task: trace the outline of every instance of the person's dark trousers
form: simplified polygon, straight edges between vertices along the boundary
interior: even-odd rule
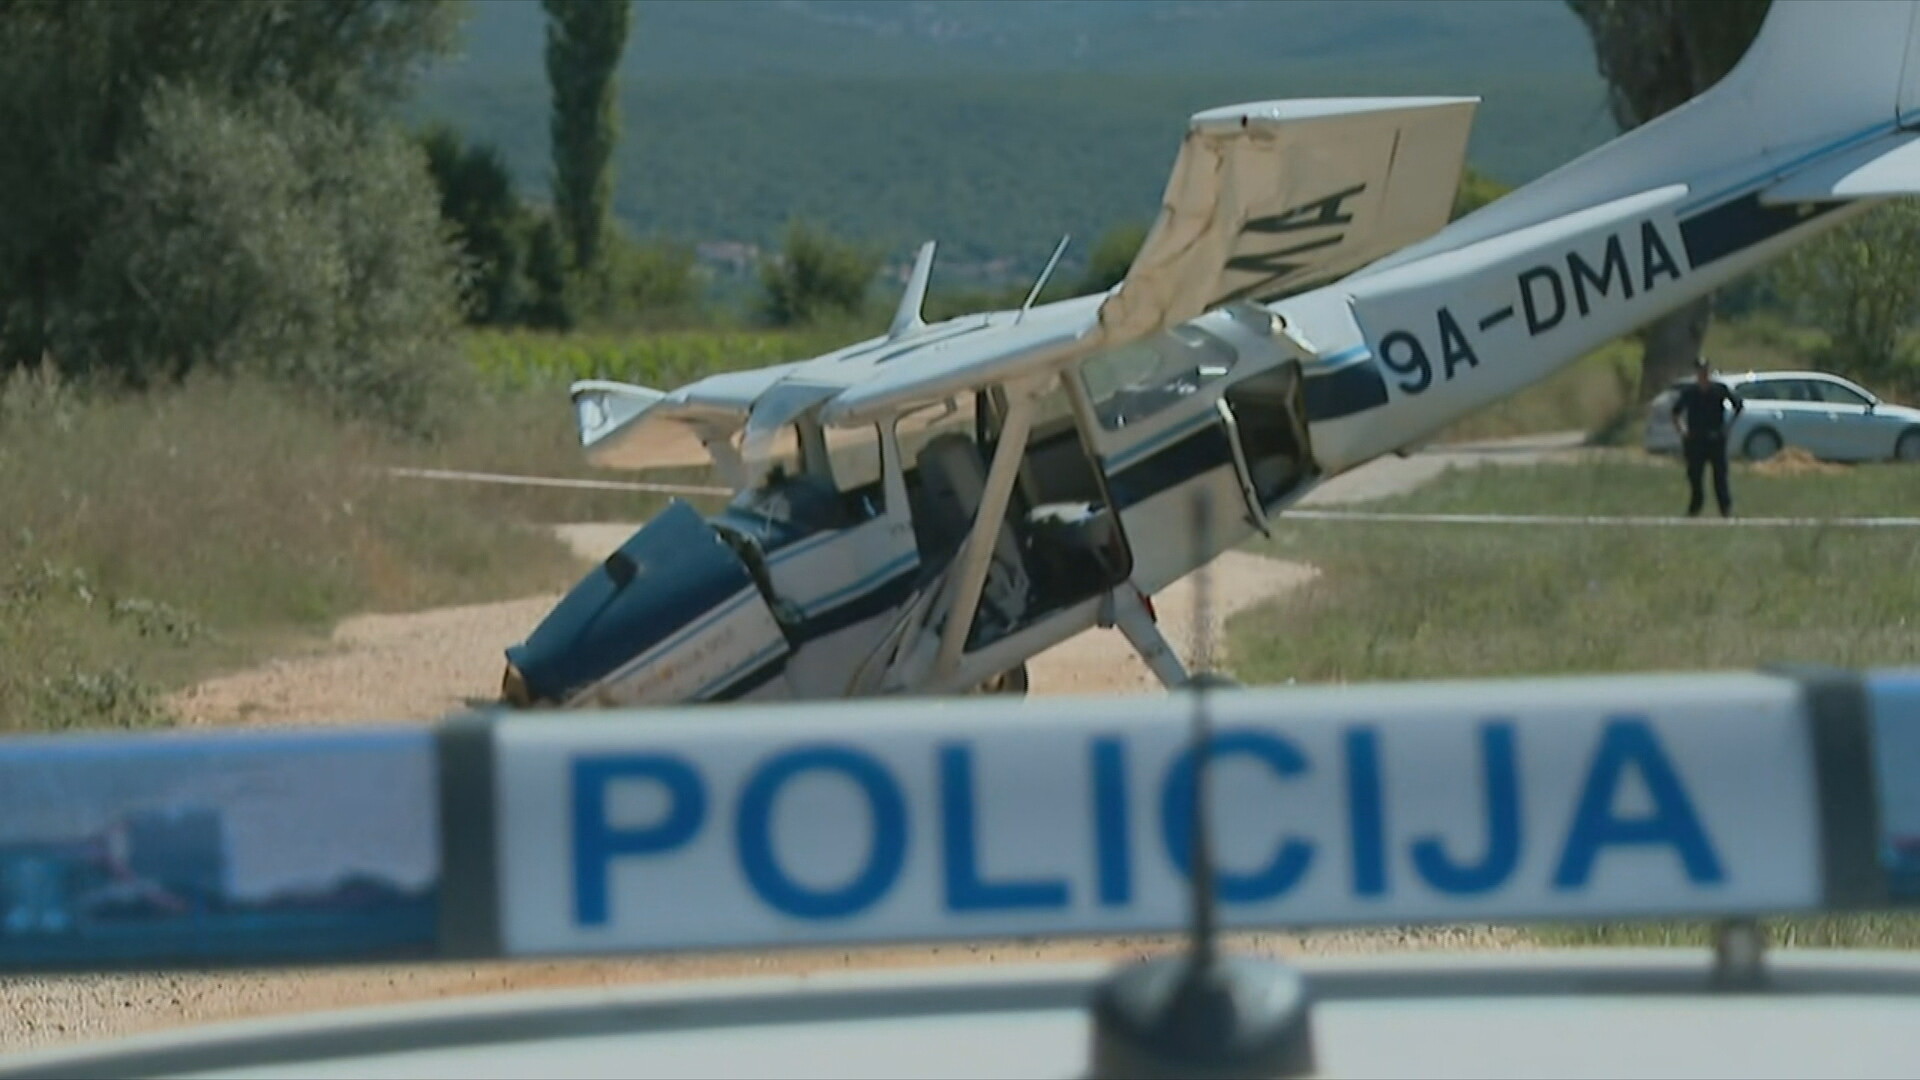
[[[1728,462],[1725,435],[1699,437],[1689,436],[1684,445],[1687,476],[1690,489],[1688,516],[1698,515],[1705,500],[1702,486],[1703,472],[1708,465],[1712,467],[1714,487],[1718,507],[1723,517],[1731,513],[1732,501],[1728,478]]]

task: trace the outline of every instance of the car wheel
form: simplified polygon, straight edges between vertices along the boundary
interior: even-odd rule
[[[1908,463],[1920,463],[1920,428],[1913,428],[1903,433],[1896,442],[1894,453],[1895,460]]]
[[[1742,446],[1743,456],[1752,461],[1763,461],[1777,454],[1782,449],[1782,441],[1776,433],[1769,429],[1761,429],[1753,432],[1746,438]]]

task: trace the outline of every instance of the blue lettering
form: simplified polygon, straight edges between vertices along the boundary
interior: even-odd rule
[[[1673,766],[1662,749],[1649,723],[1642,717],[1622,717],[1609,720],[1589,771],[1554,879],[1557,889],[1575,889],[1586,885],[1599,852],[1609,845],[1669,845],[1678,854],[1689,878],[1696,884],[1722,882],[1724,872]],[[1629,766],[1638,769],[1654,805],[1650,815],[1631,819],[1616,817],[1613,806]]]
[[[978,840],[971,751],[965,746],[951,745],[941,748],[942,830],[946,872],[946,897],[949,910],[966,911],[1064,907],[1068,901],[1067,884],[1062,881],[1010,881],[994,883],[981,880],[978,864]]]
[[[1130,828],[1123,741],[1113,737],[1102,737],[1093,741],[1094,807],[1099,898],[1102,905],[1111,907],[1128,905],[1132,897],[1129,839]]]
[[[705,818],[705,793],[698,774],[685,760],[669,755],[651,754],[574,759],[571,770],[574,912],[576,923],[585,926],[604,925],[608,919],[608,876],[610,862],[615,856],[651,854],[671,850],[685,844],[697,833]],[[617,830],[606,820],[606,790],[614,780],[646,780],[666,787],[670,806],[661,820],[647,828]]]
[[[785,914],[808,919],[838,918],[855,914],[877,901],[897,878],[904,864],[908,833],[906,804],[898,785],[879,763],[865,753],[844,747],[822,746],[784,752],[768,760],[747,782],[740,799],[736,825],[738,857],[747,879],[762,899]],[[784,784],[807,771],[835,771],[852,780],[861,790],[869,805],[873,833],[865,867],[848,883],[838,889],[815,891],[794,881],[779,865],[772,843],[771,826],[774,803]]]
[[[1519,862],[1522,842],[1514,731],[1510,722],[1492,722],[1481,726],[1480,735],[1487,842],[1486,853],[1477,864],[1459,865],[1446,852],[1441,839],[1434,835],[1418,840],[1411,850],[1416,869],[1435,889],[1454,894],[1482,893],[1497,888],[1507,880]]]
[[[1293,886],[1309,867],[1314,850],[1311,844],[1294,837],[1284,840],[1265,869],[1252,873],[1233,873],[1221,868],[1216,873],[1220,898],[1227,902],[1254,902],[1275,897]],[[1172,861],[1183,874],[1192,875],[1193,808],[1198,755],[1190,749],[1174,761],[1163,788],[1161,810],[1163,837]],[[1237,754],[1258,758],[1282,778],[1304,774],[1310,767],[1302,754],[1286,739],[1264,732],[1244,731],[1212,737],[1205,750],[1211,759]]]
[[[1387,875],[1385,831],[1377,732],[1370,728],[1356,728],[1347,732],[1345,738],[1348,779],[1349,825],[1352,837],[1353,885],[1355,892],[1362,896],[1379,896],[1387,890]]]

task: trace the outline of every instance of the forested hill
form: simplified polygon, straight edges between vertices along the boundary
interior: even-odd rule
[[[685,240],[769,243],[785,220],[800,215],[898,250],[931,235],[955,261],[1012,258],[1019,267],[1039,263],[1062,231],[1090,239],[1114,223],[1151,217],[1187,115],[1202,108],[1262,98],[1356,94],[1478,94],[1484,98],[1469,155],[1474,166],[1510,184],[1530,179],[1613,134],[1584,32],[1560,0],[1288,0],[1282,2],[883,0],[639,0],[620,81],[622,140],[616,155],[615,212],[632,230]],[[479,0],[467,25],[464,56],[428,74],[415,105],[420,116],[445,119],[501,149],[529,198],[545,196],[548,158],[543,14],[536,0]]]

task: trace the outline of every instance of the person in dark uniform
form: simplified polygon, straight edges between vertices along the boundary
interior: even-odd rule
[[[1712,467],[1716,499],[1722,517],[1731,516],[1732,500],[1728,479],[1727,430],[1731,415],[1736,418],[1744,409],[1744,402],[1729,386],[1712,378],[1711,368],[1704,357],[1695,361],[1695,382],[1679,391],[1672,409],[1672,418],[1682,440],[1690,493],[1688,516],[1698,516],[1703,504],[1702,474],[1708,464]]]

